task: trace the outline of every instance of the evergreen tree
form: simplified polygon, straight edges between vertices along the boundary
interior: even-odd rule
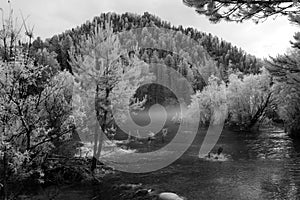
[[[292,42],[293,46],[293,50],[285,55],[280,55],[275,58],[271,58],[267,66],[268,71],[273,75],[274,86],[274,91],[277,97],[276,100],[277,107],[277,111],[280,117],[284,122],[288,132],[297,137],[300,129],[300,112],[299,108],[300,96],[300,78],[300,59],[299,61],[300,54],[299,43],[300,39],[299,37],[299,33],[296,33],[294,37],[295,41]],[[299,16],[292,16],[290,20],[294,23],[300,25]]]
[[[299,1],[287,0],[275,0],[271,1],[257,0],[212,0],[183,0],[184,4],[190,7],[194,7],[197,13],[208,16],[210,21],[216,23],[223,19],[227,21],[232,21],[241,22],[245,20],[252,19],[256,22],[258,22],[272,16],[281,15],[295,14],[299,14],[300,6]]]

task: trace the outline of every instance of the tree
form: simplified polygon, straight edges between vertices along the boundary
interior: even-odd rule
[[[83,118],[88,123],[76,123],[77,127],[81,132],[81,138],[83,138],[82,134],[87,134],[93,131],[94,143],[94,153],[92,161],[91,169],[92,173],[96,167],[97,161],[100,157],[104,138],[104,134],[114,127],[112,127],[115,120],[121,121],[126,120],[126,115],[131,108],[142,106],[143,102],[133,100],[135,92],[141,82],[143,81],[142,70],[145,63],[134,58],[127,67],[121,59],[127,52],[121,48],[118,35],[114,34],[110,23],[106,21],[105,25],[97,25],[93,34],[87,37],[83,37],[79,45],[79,54],[71,51],[71,63],[75,78],[75,83],[74,88],[76,93],[74,97],[75,121],[80,122]],[[92,113],[96,113],[94,117]]]
[[[192,28],[184,28],[181,26],[175,27],[153,15],[146,13],[140,16],[135,14],[127,13],[120,15],[113,13],[102,13],[101,16],[93,18],[93,23],[89,22],[89,21],[79,27],[68,30],[63,33],[58,35],[58,38],[46,39],[44,43],[41,45],[37,38],[32,47],[35,49],[40,46],[47,48],[49,52],[56,52],[58,61],[63,68],[67,68],[71,72],[72,72],[68,65],[67,52],[69,45],[64,45],[65,41],[70,36],[72,40],[73,48],[77,49],[77,45],[83,36],[89,36],[94,30],[96,24],[102,24],[109,19],[114,26],[114,31],[120,33],[120,42],[127,47],[128,50],[134,50],[137,56],[148,63],[152,55],[144,54],[144,49],[136,49],[137,46],[151,46],[157,49],[168,49],[169,52],[158,51],[158,59],[165,58],[170,52],[175,53],[180,57],[184,57],[194,67],[204,65],[207,59],[210,58],[215,61],[217,66],[223,64],[226,71],[231,66],[234,68],[244,68],[245,70],[240,69],[244,73],[258,73],[262,65],[261,62],[256,62],[254,57],[249,55],[245,52],[229,43],[209,34],[204,33]],[[175,67],[178,67],[179,59],[174,57]],[[229,66],[229,60],[233,64]],[[126,44],[122,42],[126,40]]]
[[[36,175],[40,182],[43,175],[42,165],[45,161],[47,156],[56,146],[55,141],[63,141],[69,138],[72,133],[72,121],[69,116],[70,106],[69,86],[70,74],[65,72],[58,72],[58,64],[53,55],[46,50],[40,51],[33,55],[30,53],[32,34],[26,29],[26,35],[29,39],[28,42],[22,43],[20,31],[23,29],[17,27],[13,21],[12,9],[8,19],[3,19],[0,31],[1,39],[0,48],[2,52],[0,60],[0,172],[1,197],[7,199],[10,193],[18,192],[19,188],[15,187],[13,191],[9,191],[8,185],[17,181],[20,183],[30,177]],[[59,121],[60,123],[51,123],[51,120]]]
[[[41,171],[41,167],[48,153],[56,147],[55,142],[68,139],[72,133],[71,122],[69,116],[70,106],[69,101],[68,91],[71,87],[68,87],[69,74],[64,72],[60,73],[51,74],[53,71],[47,66],[39,65],[34,65],[34,62],[26,56],[19,49],[14,53],[14,60],[8,62],[1,60],[0,65],[0,134],[1,138],[0,151],[0,159],[3,164],[3,174],[2,178],[5,189],[8,181],[12,181],[17,177],[27,178],[35,171]]]
[[[299,89],[300,87],[300,44],[300,34],[298,31],[294,36],[295,41],[291,42],[292,44],[292,49],[288,52],[283,55],[280,55],[275,58],[271,58],[267,61],[268,65],[266,66],[268,70],[273,77],[274,84],[273,88],[275,96],[276,96],[275,100],[276,110],[281,120],[283,120],[286,129],[291,135],[299,137],[300,123],[300,109],[299,111],[300,93]],[[300,19],[299,15],[297,16],[290,16],[290,21],[298,26],[300,23]]]
[[[262,21],[269,17],[273,16],[282,15],[296,14],[300,14],[300,2],[293,0],[272,0],[268,1],[264,0],[183,0],[184,4],[190,7],[194,7],[199,14],[208,16],[210,21],[216,23],[223,19],[227,21],[232,21],[241,22],[245,20],[252,19],[256,22]]]
[[[271,82],[271,78],[265,69],[261,74],[255,75],[244,75],[242,78],[235,74],[231,74],[229,77],[229,81],[227,89],[227,95],[229,114],[229,124],[237,126],[243,129],[251,129],[260,120],[264,117],[266,110],[270,104],[272,99]]]
[[[212,124],[216,125],[220,122],[220,118],[227,115],[227,106],[226,87],[225,83],[218,78],[212,75],[209,79],[208,82],[207,86],[204,87],[202,91],[197,91],[192,97],[191,104],[189,105],[187,114],[189,118],[190,117],[193,118],[198,115],[196,112],[200,112],[200,123],[205,126],[208,126],[212,121]]]
[[[72,72],[72,71],[71,67],[69,63],[70,59],[69,52],[68,52],[72,45],[72,39],[68,34],[61,42],[61,49],[62,59],[60,65],[61,63],[61,66],[62,70],[67,69],[71,74]]]
[[[206,61],[205,65],[201,66],[199,69],[201,75],[206,82],[208,82],[208,80],[212,75],[217,77],[219,78],[220,76],[220,72],[215,63],[213,60],[210,59]]]
[[[274,101],[274,103],[276,106],[276,111],[280,119],[283,120],[285,130],[292,136],[300,137],[299,136],[299,132],[300,128],[299,124],[300,120],[300,94],[299,85],[297,88],[296,85],[285,83],[287,82],[279,82],[275,81],[275,83],[273,87],[274,94],[276,97]]]

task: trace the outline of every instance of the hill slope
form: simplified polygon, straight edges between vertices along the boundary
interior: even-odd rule
[[[236,71],[238,70],[245,74],[250,73],[258,73],[260,68],[262,65],[260,61],[253,56],[250,55],[241,49],[213,35],[204,33],[192,28],[184,28],[181,26],[177,27],[173,26],[168,22],[164,21],[157,17],[146,12],[142,15],[127,13],[121,15],[113,13],[104,13],[99,16],[95,17],[92,21],[88,21],[80,26],[66,31],[60,35],[56,35],[44,42],[37,38],[33,43],[33,48],[37,49],[45,47],[50,51],[54,51],[57,55],[57,59],[63,69],[72,70],[68,62],[68,51],[72,45],[76,45],[82,36],[90,34],[93,30],[96,24],[101,24],[109,19],[112,23],[116,32],[146,27],[156,27],[168,29],[175,31],[179,31],[197,41],[202,45],[211,58],[215,61],[216,65],[220,72],[223,79],[226,80],[230,71]]]

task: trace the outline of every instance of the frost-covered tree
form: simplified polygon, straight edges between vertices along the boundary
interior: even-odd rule
[[[17,50],[14,55],[14,58],[9,61],[1,60],[0,65],[0,133],[1,141],[0,148],[1,156],[0,158],[3,163],[4,177],[2,177],[5,182],[10,181],[16,176],[29,176],[33,170],[38,170],[45,159],[46,155],[57,146],[55,142],[67,140],[72,133],[72,122],[69,117],[70,111],[70,81],[70,74],[66,72],[52,74],[53,70],[49,70],[49,66],[39,65],[34,65],[33,61]]]
[[[87,134],[93,131],[94,143],[94,152],[91,169],[93,172],[96,167],[96,162],[100,157],[104,136],[109,130],[113,129],[113,122],[117,120],[122,121],[126,120],[129,109],[137,109],[143,105],[144,101],[133,100],[134,95],[140,84],[145,80],[144,71],[149,69],[147,64],[134,58],[130,60],[130,64],[126,65],[122,61],[123,56],[127,53],[121,46],[118,35],[114,34],[111,25],[107,23],[100,25],[96,26],[92,35],[87,37],[83,37],[80,43],[78,53],[73,51],[71,58],[72,69],[75,75],[74,96],[74,111],[78,123],[77,125],[84,137],[90,138]],[[80,127],[80,121],[87,121],[87,123],[82,124],[82,122]],[[95,116],[91,115],[95,112]]]
[[[72,121],[69,114],[70,108],[70,74],[65,72],[60,73],[58,69],[59,66],[52,53],[51,55],[46,49],[36,53],[36,57],[32,57],[30,53],[31,40],[33,36],[31,31],[26,26],[24,21],[26,41],[24,40],[21,31],[22,26],[18,27],[15,23],[12,10],[11,9],[8,18],[2,20],[0,31],[0,94],[0,175],[1,195],[6,199],[10,192],[17,192],[17,187],[12,191],[8,191],[8,186],[13,181],[22,181],[36,173],[40,179],[43,174],[41,167],[47,156],[56,146],[58,142],[64,141],[69,138],[72,133]]]
[[[272,100],[271,81],[270,75],[265,70],[261,74],[255,75],[251,75],[239,76],[235,74],[231,74],[227,85],[217,77],[213,76],[209,77],[208,85],[201,91],[197,91],[195,95],[192,96],[192,102],[189,108],[189,115],[192,116],[196,112],[200,112],[200,120],[202,124],[207,126],[210,122],[217,124],[224,116],[228,117],[227,121],[228,125],[235,126],[241,129],[250,129],[265,116],[265,110],[269,107]],[[199,110],[195,109],[198,103],[199,107]]]
[[[229,81],[227,89],[227,98],[229,113],[229,120],[232,125],[238,126],[244,129],[248,129],[251,128],[264,116],[266,108],[269,106],[272,99],[271,84],[271,78],[269,74],[264,70],[261,74],[255,75],[244,75],[242,78],[235,74],[231,74],[229,77]]]
[[[200,121],[202,125],[207,126],[211,123],[216,125],[222,122],[220,119],[227,115],[227,106],[226,87],[225,83],[215,76],[211,76],[208,81],[208,85],[204,87],[203,91],[197,91],[192,97],[192,102],[188,107],[187,116],[192,118],[199,115],[200,112]]]

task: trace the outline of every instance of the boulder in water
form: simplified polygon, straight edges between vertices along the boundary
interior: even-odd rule
[[[177,194],[169,192],[162,192],[164,193],[160,193],[158,196],[158,200],[184,200],[184,198],[178,196]]]
[[[222,153],[220,154],[209,153],[208,155],[203,157],[199,157],[199,158],[204,159],[208,161],[227,161],[229,159],[228,156],[226,156],[223,154]]]

